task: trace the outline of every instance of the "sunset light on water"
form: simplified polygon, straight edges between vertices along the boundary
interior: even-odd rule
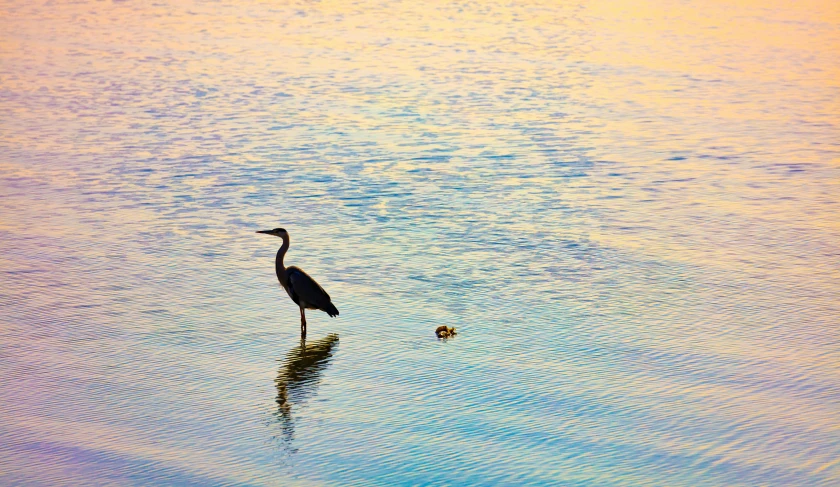
[[[840,486],[840,8],[840,2],[723,1],[465,2],[30,2],[7,0],[0,10],[0,485],[502,486]],[[341,316],[307,309],[307,338],[301,341],[299,309],[277,282],[274,259],[282,240],[254,232],[278,227],[291,235],[286,265],[300,266],[328,291]],[[440,340],[433,332],[440,326],[457,327],[458,335]]]

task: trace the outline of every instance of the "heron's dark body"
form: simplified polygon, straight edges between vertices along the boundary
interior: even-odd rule
[[[327,292],[312,278],[302,270],[294,266],[291,266],[286,269],[286,276],[288,281],[288,285],[284,287],[292,300],[300,307],[307,309],[318,309],[324,311],[332,317],[340,315],[338,309],[331,303],[331,299]],[[302,287],[304,287],[308,292],[303,292]],[[299,289],[303,295],[298,294]]]
[[[276,258],[276,272],[279,282],[293,301],[300,307],[306,309],[318,309],[326,312],[329,316],[334,317],[339,315],[338,309],[331,303],[331,299],[327,292],[310,276],[301,269],[295,266],[283,267],[283,259],[286,249],[281,247]]]

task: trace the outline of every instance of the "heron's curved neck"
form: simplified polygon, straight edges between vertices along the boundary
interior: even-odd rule
[[[284,264],[284,257],[289,247],[289,237],[283,238],[283,243],[277,253],[275,262],[276,272],[277,276],[281,283],[285,283],[286,279],[286,270]]]

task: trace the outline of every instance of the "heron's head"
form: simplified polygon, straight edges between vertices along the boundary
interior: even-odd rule
[[[255,233],[259,233],[271,235],[283,238],[288,238],[288,233],[285,229],[281,228],[274,228],[276,229],[258,231]]]

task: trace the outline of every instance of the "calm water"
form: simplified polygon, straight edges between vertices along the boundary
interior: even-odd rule
[[[10,0],[0,6],[0,485],[290,485],[829,486],[840,482],[840,5],[835,2],[600,1],[556,5],[552,2],[139,2],[41,3]],[[309,338],[300,343],[298,310],[276,283],[272,260],[281,240],[253,232],[281,225],[293,239],[287,263],[304,268],[329,291],[342,316],[309,312]],[[457,338],[438,342],[432,331],[442,323],[459,329]]]

